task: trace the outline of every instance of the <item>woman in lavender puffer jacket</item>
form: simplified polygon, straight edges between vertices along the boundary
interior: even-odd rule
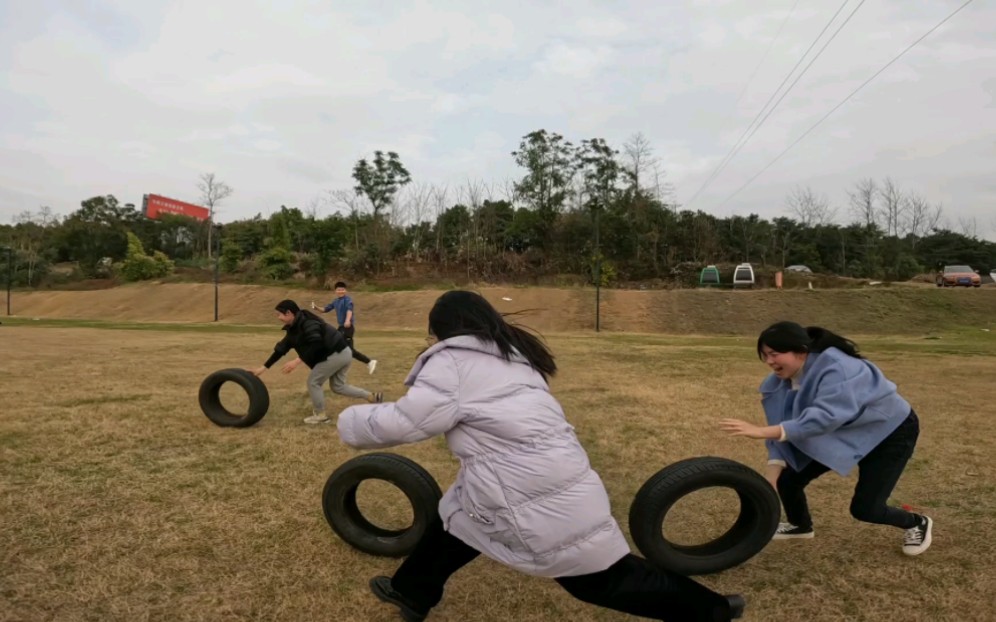
[[[727,621],[742,614],[743,598],[720,595],[686,577],[659,569],[633,554],[610,510],[608,495],[556,399],[551,395],[546,379],[557,371],[552,355],[537,337],[509,323],[482,297],[469,291],[451,291],[439,297],[429,316],[430,340],[438,340],[420,355],[405,382],[410,391],[397,402],[349,407],[339,415],[338,432],[345,443],[356,448],[379,448],[420,441],[442,434],[461,463],[457,478],[439,503],[439,516],[393,577],[375,577],[369,584],[377,597],[398,607],[404,621],[421,622],[441,599],[447,578],[480,554],[530,575],[553,578],[575,597],[587,602],[631,614],[661,620]]]

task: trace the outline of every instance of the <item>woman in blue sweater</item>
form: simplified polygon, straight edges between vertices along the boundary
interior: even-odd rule
[[[860,472],[850,507],[852,517],[864,522],[894,526],[905,530],[903,553],[917,556],[931,545],[932,519],[887,505],[888,500],[914,450],[919,433],[918,415],[876,366],[862,357],[853,342],[820,327],[804,327],[792,322],[779,322],[762,331],[757,342],[757,354],[773,371],[759,386],[768,427],[761,427],[736,419],[724,419],[720,427],[732,435],[765,440],[769,454],[766,477],[778,491],[788,521],[780,525],[773,539],[813,538],[814,530],[804,490],[810,482],[831,470],[845,477],[856,465]]]

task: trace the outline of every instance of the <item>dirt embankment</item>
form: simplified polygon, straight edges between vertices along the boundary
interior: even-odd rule
[[[892,288],[847,290],[757,291],[685,290],[658,291],[602,290],[601,328],[610,331],[692,334],[753,334],[772,321],[790,319],[806,324],[820,324],[848,334],[905,334],[930,332],[958,326],[990,328],[996,319],[996,286],[977,289]],[[211,284],[139,284],[95,291],[58,291],[14,292],[12,312],[23,317],[164,322],[212,322],[215,294]],[[503,312],[525,311],[519,321],[542,332],[593,330],[595,322],[595,293],[593,289],[493,287],[478,289]],[[357,323],[360,329],[424,329],[428,310],[441,291],[424,290],[380,293],[352,292],[357,309]],[[239,285],[220,286],[220,320],[225,323],[263,324],[273,322],[272,306],[281,298],[292,298],[304,306],[314,299],[319,305],[331,300],[332,292]]]

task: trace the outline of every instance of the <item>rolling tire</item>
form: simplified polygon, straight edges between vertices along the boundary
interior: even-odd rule
[[[668,466],[653,475],[639,490],[630,509],[629,520],[630,532],[636,546],[648,561],[664,569],[687,576],[714,573],[732,568],[750,559],[768,544],[778,527],[780,516],[780,500],[775,490],[758,472],[736,461],[715,457],[702,457],[683,460]],[[663,524],[666,514],[677,501],[690,493],[710,487],[731,487],[740,498],[740,513],[734,525],[724,534],[709,542],[695,545],[680,545],[668,541],[663,535]]]
[[[337,468],[328,479],[322,492],[322,505],[325,517],[334,532],[349,545],[365,553],[388,557],[403,557],[409,555],[426,531],[427,527],[438,515],[438,506],[442,493],[435,479],[417,463],[400,455],[389,453],[368,453],[349,460]],[[372,479],[383,480],[396,485],[411,502],[414,519],[411,526],[397,530],[384,529],[370,522],[361,512],[357,504],[356,493],[361,482]]]
[[[266,386],[257,376],[246,370],[235,368],[218,370],[206,377],[200,386],[199,395],[199,404],[205,415],[218,426],[242,428],[254,425],[264,417],[269,407],[269,395]],[[222,404],[220,398],[220,389],[225,382],[234,382],[245,390],[249,398],[249,407],[246,416],[230,412]]]

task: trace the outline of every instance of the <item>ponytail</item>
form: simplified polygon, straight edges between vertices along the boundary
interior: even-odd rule
[[[863,358],[858,351],[858,346],[852,341],[822,327],[810,326],[805,329],[811,341],[810,350],[813,352],[821,352],[831,347],[835,348],[848,355],[854,358]]]
[[[763,347],[766,346],[776,352],[784,353],[789,352],[802,354],[822,352],[828,348],[833,347],[854,358],[863,358],[858,352],[857,345],[852,341],[821,327],[814,326],[804,327],[794,322],[782,321],[771,325],[760,334],[757,343],[757,352],[760,359],[764,359]]]

